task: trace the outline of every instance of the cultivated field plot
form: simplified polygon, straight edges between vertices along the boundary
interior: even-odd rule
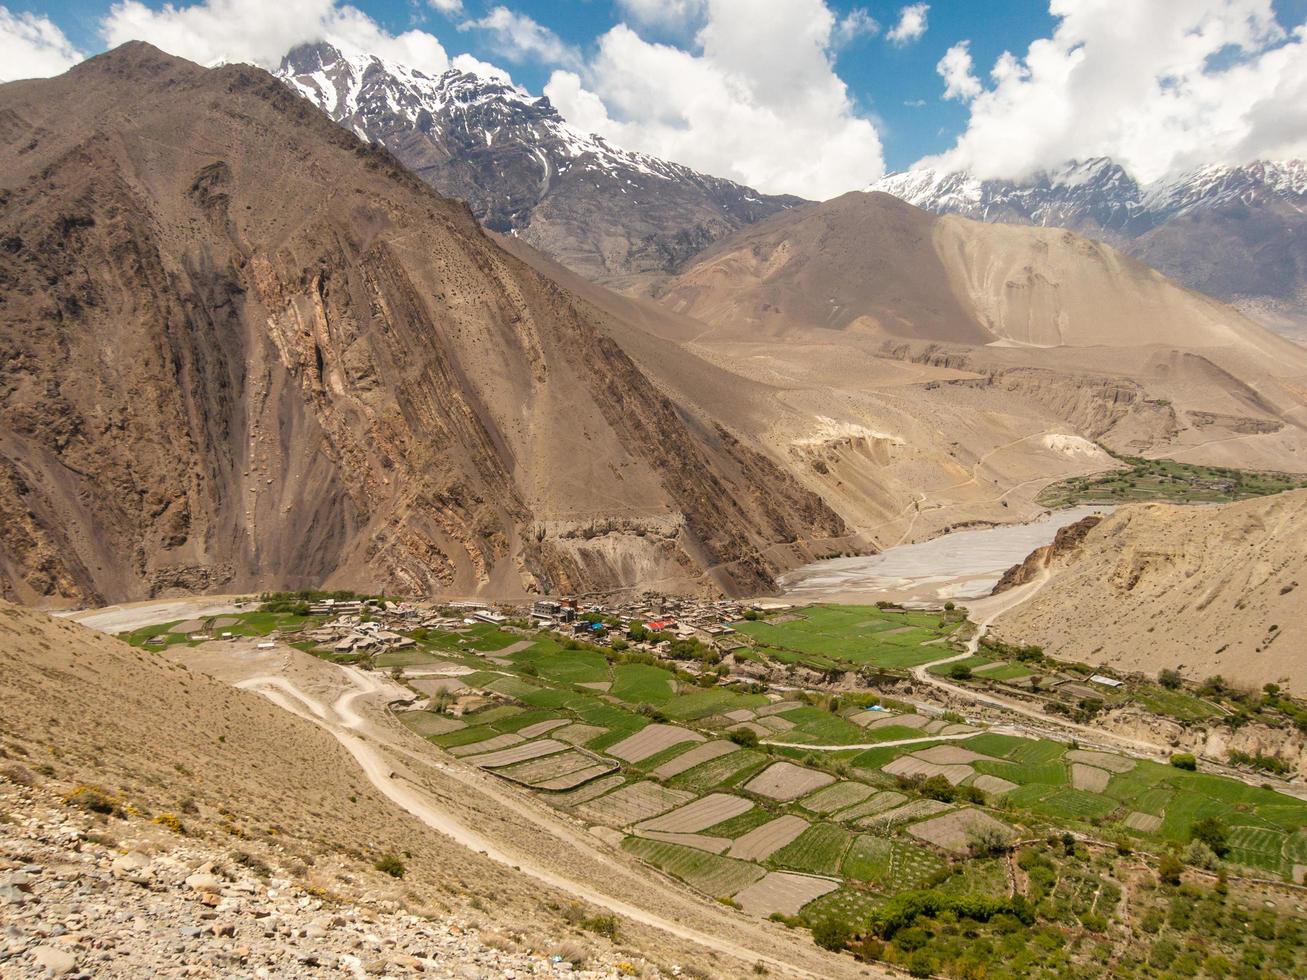
[[[719,787],[733,786],[758,769],[768,759],[763,753],[751,750],[742,750],[707,761],[672,778],[668,785],[698,792],[706,792]]]
[[[739,746],[728,740],[715,740],[698,745],[660,765],[651,771],[651,775],[659,779],[668,779],[708,761],[739,751]]]
[[[624,848],[663,871],[684,881],[701,892],[716,898],[731,896],[764,876],[764,870],[757,865],[674,844],[632,837],[628,837],[623,843]]]
[[[558,753],[568,749],[567,744],[551,739],[542,739],[535,741],[525,742],[485,754],[469,756],[468,761],[482,769],[494,769]]]
[[[416,734],[424,737],[429,736],[446,734],[466,727],[466,722],[429,711],[407,711],[398,713],[396,717],[408,728]]]
[[[845,854],[855,835],[836,824],[823,823],[812,826],[796,839],[770,856],[770,862],[777,866],[814,874],[838,875]]]
[[[894,892],[919,888],[946,865],[945,860],[926,848],[906,842],[883,837],[864,834],[857,837],[846,852],[841,871],[847,877],[869,883],[890,892]]]
[[[654,831],[637,828],[634,832],[636,837],[690,848],[720,855],[726,852],[730,848],[732,843],[729,839],[694,833],[683,833]]]
[[[516,733],[527,739],[535,738],[568,725],[568,719],[549,719],[518,728]]]
[[[969,808],[960,810],[914,824],[906,828],[909,834],[943,849],[964,854],[978,835],[995,835],[996,839],[1008,841],[1015,839],[1015,833],[1011,827],[981,811]]]
[[[973,775],[975,771],[968,765],[938,765],[924,760],[918,755],[905,755],[882,767],[883,772],[896,776],[929,778],[935,776],[942,776],[956,786]]]
[[[1125,817],[1124,823],[1126,827],[1147,834],[1155,834],[1162,826],[1163,816],[1135,811]]]
[[[639,829],[672,833],[696,833],[735,817],[752,809],[754,804],[745,798],[729,794],[715,793],[699,799],[666,814],[639,824]]]
[[[913,714],[882,714],[877,718],[866,723],[863,727],[870,731],[891,727],[901,727],[911,729],[921,729],[928,725],[931,719],[923,715]]]
[[[548,798],[552,804],[566,808],[573,808],[589,802],[625,784],[625,777],[619,774],[615,774],[597,779],[578,788],[567,791],[556,793]]]
[[[873,816],[865,817],[857,821],[858,826],[870,829],[886,830],[897,825],[951,810],[951,805],[939,801],[928,799],[915,800]]]
[[[906,668],[938,659],[943,655],[938,647],[921,645],[944,636],[954,627],[935,613],[894,611],[862,606],[822,606],[804,608],[801,619],[743,622],[735,625],[739,631],[754,638],[757,647],[775,659],[787,663],[801,662],[818,667],[840,664],[873,664],[889,668]]]
[[[836,813],[837,818],[844,821],[854,821],[886,812],[899,806],[908,800],[906,795],[895,791],[881,791],[861,803]]]
[[[458,757],[462,757],[488,753],[513,746],[524,741],[521,735],[514,733],[505,733],[483,740],[451,747],[447,751]]]
[[[829,774],[804,768],[788,762],[776,762],[746,784],[744,788],[748,791],[779,801],[787,801],[796,799],[835,781],[835,777]]]
[[[890,719],[894,717],[894,713],[881,709],[872,708],[855,712],[848,716],[848,720],[862,727],[866,727],[877,722],[889,723]]]
[[[1076,789],[1096,793],[1101,793],[1105,791],[1110,781],[1112,774],[1106,770],[1080,763],[1073,763],[1070,768],[1072,786]]]
[[[996,796],[1005,794],[1017,788],[1017,784],[997,776],[986,774],[982,774],[975,777],[972,781],[972,785],[985,792]]]
[[[636,763],[653,756],[676,745],[689,741],[701,742],[706,739],[698,733],[678,726],[662,724],[650,724],[638,732],[605,749],[606,753],[627,762]]]
[[[1119,774],[1130,772],[1136,768],[1136,761],[1124,756],[1107,753],[1076,749],[1066,752],[1065,758],[1068,762],[1086,765],[1106,770],[1112,773]]]
[[[618,665],[613,669],[613,680],[608,692],[629,704],[649,704],[660,705],[671,699],[676,692],[676,683],[674,675],[665,669],[650,665],[634,663]]]
[[[979,761],[997,761],[988,756],[983,755],[961,746],[952,744],[941,744],[912,753],[915,758],[938,765],[965,765]]]
[[[851,781],[842,781],[820,790],[802,799],[799,804],[812,813],[827,814],[846,809],[864,801],[877,792],[871,787],[862,783]]]
[[[584,745],[606,734],[609,730],[602,727],[580,723],[572,723],[558,729],[552,732],[554,738],[575,745]]]
[[[614,827],[623,827],[649,819],[683,805],[693,799],[693,794],[668,789],[648,780],[624,786],[613,792],[576,807],[576,814],[586,820]]]
[[[772,703],[758,709],[756,713],[760,717],[768,717],[799,708],[804,706],[804,702],[788,700],[784,700]]]
[[[797,816],[788,814],[776,818],[749,831],[736,839],[729,852],[730,856],[746,860],[763,861],[776,851],[792,842],[809,828],[808,822]]]
[[[591,778],[616,769],[614,764],[601,761],[574,749],[567,749],[561,752],[507,766],[497,770],[496,774],[534,787],[558,790],[574,787]]]
[[[768,872],[765,877],[736,893],[734,897],[744,911],[752,915],[765,916],[777,913],[790,916],[796,915],[808,903],[836,889],[840,884],[832,880],[787,872]]]

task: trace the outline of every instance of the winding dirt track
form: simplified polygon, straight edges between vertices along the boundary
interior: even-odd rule
[[[386,683],[357,669],[342,667],[347,688],[330,704],[284,677],[264,674],[241,680],[236,686],[263,694],[281,707],[327,730],[351,755],[381,794],[428,826],[460,843],[543,883],[629,919],[752,965],[760,961],[785,976],[816,977],[823,975],[761,951],[762,945],[754,948],[681,924],[542,866],[525,853],[514,852],[458,820],[415,783],[399,775],[377,746],[383,746],[472,785],[476,778],[398,743],[389,732],[357,707],[361,699],[386,695]],[[553,822],[547,830],[590,852],[594,858],[625,874],[630,872],[595,848],[595,842],[560,822]],[[517,809],[538,825],[541,821],[540,814],[522,807],[507,794],[495,793],[497,802]],[[650,890],[668,891],[667,887],[654,878],[641,883]],[[476,781],[477,790],[485,792],[485,785]],[[683,904],[684,896],[674,896]]]

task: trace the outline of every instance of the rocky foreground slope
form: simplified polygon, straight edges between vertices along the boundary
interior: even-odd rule
[[[670,588],[750,592],[769,589],[777,566],[763,552],[778,541],[796,546],[845,534],[842,520],[745,440],[657,389],[612,338],[606,316],[489,242],[464,205],[441,198],[384,151],[364,144],[264,72],[244,65],[206,70],[135,42],[88,61],[59,78],[0,86],[0,594],[23,601],[101,602],[187,591],[343,586],[419,592],[579,591],[659,582]]]
[[[1032,598],[1000,617],[995,628],[1004,639],[1040,645],[1057,658],[1155,674],[1163,668],[1175,669],[1195,681],[1219,674],[1228,682],[1257,688],[1266,683],[1279,683],[1300,696],[1307,693],[1307,627],[1303,615],[1307,582],[1307,490],[1219,506],[1129,505],[1065,542],[1066,547],[1046,557],[1051,578]]]
[[[443,194],[466,202],[488,229],[518,236],[573,270],[599,280],[640,273],[670,271],[711,242],[747,224],[805,202],[789,195],[770,195],[663,160],[618,148],[570,126],[545,97],[534,98],[508,82],[454,69],[436,77],[370,55],[346,56],[328,43],[296,47],[283,60],[277,76],[347,129],[390,150],[399,160]]]

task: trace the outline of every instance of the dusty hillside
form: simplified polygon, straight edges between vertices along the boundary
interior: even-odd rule
[[[1051,559],[1052,577],[1033,598],[1001,617],[996,628],[1005,639],[1041,645],[1055,657],[1152,673],[1171,667],[1196,680],[1219,674],[1227,680],[1256,687],[1268,682],[1284,683],[1299,696],[1307,692],[1307,627],[1302,618],[1307,585],[1307,491],[1294,492],[1216,507],[1198,506],[1137,505],[1123,508],[1087,531],[1079,542]]]
[[[1062,472],[1111,466],[1091,442],[1118,452],[1250,468],[1307,471],[1307,351],[1265,331],[1228,307],[1176,285],[1151,269],[1106,247],[1057,229],[998,226],[930,215],[884,194],[850,194],[823,204],[770,219],[714,245],[679,275],[649,288],[668,310],[704,323],[704,329],[684,342],[687,349],[742,378],[773,387],[782,406],[770,421],[773,443],[853,526],[883,543],[966,522],[1001,520],[1030,515],[1037,482]]]
[[[183,590],[221,591],[334,584],[420,591],[584,590],[659,580],[672,587],[765,591],[777,566],[759,554],[771,544],[842,536],[841,520],[745,441],[667,399],[608,336],[606,316],[510,257],[485,238],[466,208],[438,197],[385,153],[365,146],[263,72],[242,65],[207,71],[132,43],[53,79],[0,86],[0,279],[5,285],[0,324],[0,591],[23,601],[132,599]]]
[[[165,653],[141,651],[86,628],[0,601],[0,811],[33,817],[29,828],[47,827],[6,854],[40,843],[71,846],[48,806],[82,786],[93,786],[116,811],[98,816],[75,804],[66,808],[75,826],[92,817],[96,842],[143,854],[146,860],[117,870],[169,893],[201,863],[214,863],[223,895],[233,896],[231,881],[261,875],[287,879],[281,895],[297,895],[329,918],[346,902],[363,902],[375,912],[406,911],[474,923],[484,936],[498,936],[499,949],[544,954],[568,945],[583,959],[640,963],[643,977],[669,976],[675,964],[697,964],[713,977],[740,976],[753,966],[753,950],[780,975],[849,975],[867,972],[852,961],[822,954],[807,937],[715,905],[651,873],[618,850],[603,848],[578,826],[561,829],[547,807],[528,799],[507,807],[502,786],[481,789],[482,775],[451,775],[458,763],[391,723],[403,736],[395,749],[376,729],[341,740],[326,723],[333,711],[310,712],[292,698],[238,689],[204,671],[235,679],[270,662],[301,689],[335,698],[342,669],[283,646],[267,651],[231,643]],[[155,965],[154,954],[211,960],[211,921],[190,935],[166,920],[170,894],[139,910],[134,941],[119,937],[120,957],[110,974],[138,976]],[[219,973],[233,969],[242,940],[267,945],[245,917],[276,903],[264,884],[219,908],[218,924],[233,922],[238,934],[217,950]],[[400,933],[397,954],[415,945],[453,975],[464,965],[486,961],[474,942],[461,960],[422,936],[430,924],[400,917],[377,928]],[[397,793],[472,829],[503,857],[485,856],[460,845],[394,798]],[[347,938],[335,933],[320,944],[302,941],[266,955],[338,954]],[[577,925],[609,908],[618,909],[618,945]],[[384,795],[361,766],[350,739],[384,758]],[[38,886],[36,906],[23,910],[24,932],[61,899]],[[402,881],[383,875],[373,865],[385,854],[402,860]],[[296,975],[294,961],[274,963],[272,975]],[[167,813],[179,819],[183,837],[171,842]],[[137,911],[128,905],[113,909],[119,927]],[[19,951],[29,945],[23,936],[6,935]],[[657,923],[679,923],[676,936]],[[384,718],[379,701],[367,711]],[[132,886],[143,899],[152,891]]]
[[[1139,347],[1159,345],[1199,348],[1238,345],[1307,362],[1304,352],[1254,326],[1227,306],[1181,287],[1154,270],[1102,244],[1061,229],[986,224],[962,218],[934,216],[887,194],[853,192],[814,207],[788,212],[741,231],[703,252],[679,275],[654,287],[665,305],[711,324],[717,334],[768,336],[827,328],[931,342],[1049,347]]]

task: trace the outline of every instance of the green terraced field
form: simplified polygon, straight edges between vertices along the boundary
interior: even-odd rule
[[[856,925],[867,921],[871,914],[884,902],[884,898],[868,891],[856,888],[842,887],[807,904],[800,912],[800,918],[809,927],[825,920],[833,920]]]
[[[769,703],[763,694],[744,694],[720,688],[698,690],[675,696],[661,705],[661,709],[668,718],[677,721],[693,721],[715,714],[724,714],[730,711],[745,708],[753,710]]]
[[[781,713],[779,717],[794,723],[795,728],[771,736],[782,742],[841,745],[852,744],[869,741],[866,731],[859,726],[827,711],[811,706],[805,706]]]
[[[975,674],[979,678],[1000,682],[1017,680],[1031,676],[1033,672],[1023,664],[1007,662],[1001,665]]]
[[[856,665],[867,664],[889,668],[905,668],[942,658],[948,651],[937,646],[921,647],[922,643],[946,635],[953,627],[934,613],[882,610],[874,606],[811,606],[795,611],[801,619],[777,624],[761,621],[737,623],[736,629],[753,637],[769,656],[784,663],[802,662],[819,667],[837,664]]]
[[[674,777],[666,783],[669,787],[703,793],[717,788],[738,785],[766,764],[770,760],[764,753],[750,750],[741,750],[706,762]]]
[[[676,684],[674,674],[659,667],[642,664],[619,664],[612,669],[613,679],[609,694],[633,705],[647,704],[663,705],[675,695]]]
[[[777,813],[760,806],[754,808],[711,827],[703,831],[706,836],[720,837],[735,839],[764,824],[776,818]]]
[[[986,666],[994,661],[978,654],[964,659],[934,666],[927,669],[929,673],[939,676],[946,676],[956,667],[964,667],[974,670],[979,667]]]
[[[539,677],[562,684],[576,684],[609,681],[608,661],[600,653],[584,650],[565,650],[548,641],[537,642],[532,648],[512,655],[511,659],[516,666],[533,668]]]
[[[853,838],[852,834],[839,825],[821,822],[810,827],[797,838],[770,856],[770,862],[777,867],[817,874],[838,875],[845,853]]]
[[[845,854],[841,872],[847,877],[866,882],[890,892],[919,888],[945,865],[945,860],[927,848],[897,840],[862,833],[855,839]]]
[[[765,872],[757,865],[678,845],[631,837],[622,841],[625,849],[667,873],[679,878],[700,891],[715,897],[730,896],[762,877]]]

